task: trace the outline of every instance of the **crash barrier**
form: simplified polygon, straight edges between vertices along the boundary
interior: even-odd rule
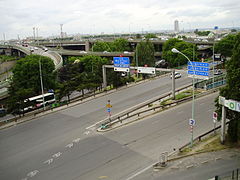
[[[193,143],[196,142],[197,142],[201,141],[203,137],[210,134],[211,133],[212,133],[221,128],[221,125],[218,126],[212,129],[205,133],[204,133],[201,135],[193,139]],[[188,143],[184,145],[179,148],[178,149],[179,152],[182,152],[183,149],[191,145],[191,142],[188,142]],[[229,121],[225,123],[228,124],[229,124],[229,122]]]
[[[165,94],[151,99],[143,103],[137,105],[133,107],[114,115],[110,118],[106,118],[106,119],[102,121],[105,123],[102,123],[100,128],[103,129],[109,128],[114,124],[120,122],[121,124],[123,120],[136,116],[140,116],[140,114],[145,113],[149,111],[154,111],[169,107],[181,102],[184,102],[190,98],[192,97],[190,97],[176,101],[177,102],[170,103],[166,105],[161,105],[155,106],[151,108],[150,106],[155,102],[159,102],[164,99],[169,98],[173,95],[172,94],[171,92],[169,93],[165,93]],[[184,86],[176,90],[175,92],[178,93],[192,87],[192,83],[188,85]],[[140,111],[139,110],[144,107],[148,107],[147,109]]]

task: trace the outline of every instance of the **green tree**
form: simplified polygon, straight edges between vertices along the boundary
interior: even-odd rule
[[[93,46],[93,51],[96,52],[101,52],[106,51],[111,52],[112,50],[111,44],[107,42],[101,42],[100,41],[96,42]]]
[[[174,38],[172,39],[170,39],[164,43],[163,48],[163,52],[162,56],[170,65],[170,67],[175,67],[177,66],[186,64],[188,60],[183,56],[181,54],[173,53],[171,52],[172,48],[176,48],[177,49],[184,54],[191,60],[196,60],[197,55],[196,50],[196,46],[190,43],[185,42],[181,40]]]
[[[231,57],[233,52],[234,45],[236,41],[236,36],[235,34],[231,34],[227,36],[222,39],[217,43],[215,45],[215,51],[218,53],[220,53],[226,57]]]
[[[226,86],[220,90],[220,95],[226,98],[227,99],[232,99],[238,101],[240,101],[240,51],[240,33],[238,33],[235,38],[235,42],[233,52],[233,54],[230,60],[228,61],[226,66],[227,74],[226,78],[227,82]],[[240,113],[238,112],[227,109],[227,117],[230,121],[228,128],[228,133],[230,141],[235,142],[239,141],[240,139]]]
[[[41,94],[40,75],[39,66],[39,62],[41,62],[42,76],[44,87],[44,91],[46,91],[50,89],[55,89],[56,85],[56,74],[52,71],[54,71],[54,66],[53,61],[49,58],[44,56],[34,55],[30,55],[18,60],[13,70],[13,75],[12,80],[10,84],[9,91],[9,96],[10,94],[9,100],[8,107],[9,105],[9,110],[12,111],[16,110],[17,106],[21,108],[22,108],[23,102],[26,98],[28,98],[32,96]]]
[[[112,51],[115,52],[113,51],[121,52],[125,51],[129,51],[130,47],[129,46],[129,42],[125,39],[121,38],[117,38],[119,39],[114,40],[112,47],[113,47]]]
[[[155,34],[151,33],[144,36],[146,37],[144,38],[148,39],[153,38],[157,38],[157,36]]]
[[[146,66],[153,67],[155,66],[155,58],[154,54],[155,52],[153,43],[151,42],[147,39],[146,41],[142,41],[137,45],[134,56],[134,65],[143,66],[148,65]]]
[[[59,70],[59,77],[61,84],[61,88],[59,89],[59,93],[60,99],[65,96],[69,96],[73,91],[82,91],[82,94],[84,94],[84,89],[93,90],[94,90],[99,87],[101,87],[102,81],[102,65],[108,64],[108,60],[106,58],[102,58],[98,56],[94,56],[90,55],[91,56],[77,57],[71,57],[69,64],[63,67]]]

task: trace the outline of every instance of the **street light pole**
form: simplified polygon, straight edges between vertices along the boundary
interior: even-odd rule
[[[41,86],[42,96],[43,106],[43,110],[45,110],[45,106],[44,93],[43,83],[42,76],[41,62],[41,54],[40,57],[39,62],[39,66],[40,80]]]
[[[195,109],[194,105],[195,97],[194,98],[195,94],[195,68],[193,62],[191,62],[189,58],[184,54],[175,48],[173,48],[172,51],[174,53],[178,53],[182,55],[189,61],[193,68],[194,74],[193,73],[192,86],[193,91],[192,100],[192,120],[194,120],[194,113],[195,115],[194,111]],[[193,145],[193,125],[191,125],[191,148]]]

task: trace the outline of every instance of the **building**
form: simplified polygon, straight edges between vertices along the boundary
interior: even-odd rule
[[[174,23],[174,29],[175,33],[179,33],[179,24],[178,20],[175,20]]]

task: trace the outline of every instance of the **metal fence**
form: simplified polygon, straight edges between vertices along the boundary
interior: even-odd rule
[[[231,171],[223,173],[220,175],[218,175],[208,180],[240,180],[240,168],[236,168],[238,169],[235,169]]]

